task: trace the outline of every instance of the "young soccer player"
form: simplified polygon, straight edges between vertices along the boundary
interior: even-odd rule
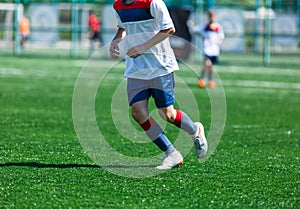
[[[213,71],[214,71],[213,67],[218,61],[218,57],[220,53],[220,46],[224,38],[224,33],[221,25],[216,22],[217,21],[217,17],[215,13],[213,11],[209,11],[208,14],[208,23],[207,23],[202,26],[196,26],[195,30],[194,31],[195,33],[202,36],[203,40],[202,48],[204,55],[204,65],[200,75],[200,78],[198,82],[198,86],[202,88],[206,86],[205,80],[204,80],[206,72],[208,72],[208,86],[212,88],[215,88],[216,84],[213,80]]]
[[[94,51],[94,45],[99,41],[100,44],[101,42],[101,38],[99,33],[100,27],[100,23],[98,19],[93,10],[90,10],[88,19],[89,31],[90,46],[89,51],[89,53],[91,56]]]
[[[30,33],[30,20],[26,17],[24,16],[21,20],[19,25],[19,29],[21,37],[20,44],[21,48],[24,49],[25,45],[26,42],[28,41]]]
[[[110,45],[110,54],[113,60],[120,56],[120,50],[118,44],[126,36],[125,43],[127,46],[125,59],[126,67],[124,77],[127,77],[127,94],[131,110],[131,114],[135,121],[142,127],[146,134],[166,155],[166,157],[161,165],[156,167],[158,169],[169,169],[183,164],[183,158],[170,141],[158,123],[149,115],[148,106],[149,97],[153,97],[156,105],[162,118],[189,133],[192,137],[195,147],[197,157],[205,157],[207,150],[207,142],[205,137],[203,125],[199,122],[194,123],[183,111],[174,109],[174,82],[173,71],[179,69],[176,59],[170,45],[168,37],[175,32],[174,26],[165,4],[162,0],[116,0],[113,5],[117,14],[118,22],[118,30]]]

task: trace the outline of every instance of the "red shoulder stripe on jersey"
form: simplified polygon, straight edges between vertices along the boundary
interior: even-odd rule
[[[141,8],[146,8],[150,9],[150,6],[152,2],[152,0],[137,0],[131,4],[127,5],[123,3],[123,0],[116,0],[113,5],[113,8],[116,10],[134,9]]]
[[[211,24],[207,24],[205,28],[206,32],[207,31],[219,32],[221,29],[220,25],[216,24],[215,24],[212,26]]]

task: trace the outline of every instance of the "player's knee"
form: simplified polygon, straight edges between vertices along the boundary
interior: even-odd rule
[[[161,118],[165,120],[165,121],[172,122],[174,121],[176,116],[173,111],[169,110],[161,110],[160,108],[159,112],[159,116],[160,114]]]
[[[212,62],[210,60],[206,60],[205,64],[207,67],[211,67],[212,66]]]
[[[131,115],[133,118],[133,119],[137,120],[138,119],[140,114],[139,111],[134,110],[136,109],[131,109]]]
[[[148,116],[147,112],[146,112],[142,110],[132,108],[131,111],[131,115],[135,121],[139,122],[139,123],[144,121],[144,120],[148,118]]]

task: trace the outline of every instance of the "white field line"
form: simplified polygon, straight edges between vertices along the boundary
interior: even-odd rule
[[[229,86],[249,87],[263,88],[278,89],[300,89],[300,83],[290,82],[285,82],[267,81],[247,80],[237,80],[223,79],[219,81],[222,83],[219,83],[216,79],[218,85],[220,86],[222,84],[224,87]],[[197,78],[195,77],[191,77],[187,78],[182,79],[188,84],[196,84],[197,82]]]
[[[223,86],[230,86],[251,87],[255,87],[281,89],[300,89],[300,83],[290,82],[284,82],[268,81],[246,80],[238,80],[222,79],[221,81]],[[41,71],[38,73],[35,71],[25,71],[21,69],[0,67],[0,77],[10,77],[14,76],[25,77],[30,75],[31,77],[35,75],[37,76],[35,77],[45,77],[49,76],[49,72],[48,74],[47,71]],[[196,77],[190,77],[188,78],[184,78],[183,80],[189,84],[194,84],[198,81]],[[273,71],[269,70],[265,71],[263,70],[257,71],[259,70],[255,70],[253,71],[257,73],[261,71],[265,73],[267,72],[270,73],[274,74],[278,73],[281,74],[281,71]],[[296,73],[300,74],[298,70],[291,70],[286,71],[292,75],[297,76]],[[120,79],[119,77],[113,78],[115,77],[111,77],[108,79],[112,80],[116,79]],[[74,76],[74,74],[72,73],[68,73],[65,75],[71,76],[70,75]],[[240,71],[239,69],[239,72],[247,73],[249,71]],[[233,71],[230,72],[234,73]],[[226,72],[228,72],[227,69]]]
[[[234,86],[251,87],[255,87],[272,88],[276,88],[280,89],[284,88],[291,89],[300,89],[300,83],[293,83],[283,82],[265,81],[247,80],[229,80],[225,79],[221,81],[224,86]]]
[[[0,67],[0,77],[6,77],[10,75],[13,76],[21,76],[23,75],[23,71],[21,69],[13,68],[6,68]]]
[[[261,68],[257,68],[253,67],[252,69],[246,68],[242,68],[233,66],[231,67],[225,67],[227,68],[220,67],[216,68],[216,71],[221,73],[225,73],[244,74],[249,74],[268,75],[275,75],[292,76],[300,76],[300,68],[299,70],[293,69],[270,69],[264,68],[266,69]]]

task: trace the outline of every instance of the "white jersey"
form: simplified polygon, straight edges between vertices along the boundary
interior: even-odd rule
[[[223,40],[224,38],[224,33],[221,25],[217,23],[212,23],[214,24],[206,24],[200,27],[196,27],[194,31],[197,34],[201,35],[203,39],[202,49],[205,54],[209,56],[218,56],[220,53],[220,49],[219,40]]]
[[[174,27],[173,23],[166,6],[162,0],[136,0],[132,3],[126,5],[123,0],[116,0],[114,4],[114,8],[117,14],[118,22],[118,27],[124,28],[126,32],[126,36],[124,41],[124,48],[125,52],[132,47],[144,43],[160,31]],[[168,74],[179,69],[174,53],[170,45],[169,38],[168,38],[152,47],[143,54],[136,58],[132,58],[125,56],[126,69],[124,77],[142,79],[148,80],[160,76]]]

